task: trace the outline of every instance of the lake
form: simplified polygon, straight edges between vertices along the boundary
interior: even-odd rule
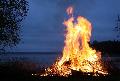
[[[12,53],[8,54],[9,53],[0,55],[0,61],[2,62],[6,62],[16,60],[26,61],[30,61],[35,63],[42,64],[49,66],[49,65],[53,64],[58,57],[62,56],[61,53]],[[115,57],[110,57],[110,58],[120,69],[120,57],[118,56],[113,56]],[[104,56],[103,59],[105,60],[107,57]]]

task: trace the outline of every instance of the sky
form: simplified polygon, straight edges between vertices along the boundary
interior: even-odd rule
[[[91,41],[96,40],[98,41],[113,40],[115,39],[116,34],[113,30],[116,25],[115,19],[116,21],[117,17],[117,16],[120,12],[120,0],[28,0],[29,4],[29,8],[28,15],[26,18],[23,22],[23,26],[21,32],[21,37],[22,39],[19,45],[12,49],[12,51],[25,52],[47,52],[62,51],[64,44],[65,26],[63,25],[63,21],[68,18],[65,11],[67,7],[72,6],[74,7],[74,14],[77,18],[78,15],[82,16],[86,18],[92,23],[92,28],[93,26]]]

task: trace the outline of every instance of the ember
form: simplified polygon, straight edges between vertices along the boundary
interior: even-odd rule
[[[105,67],[101,57],[101,52],[98,52],[90,47],[88,42],[90,42],[91,33],[92,29],[91,23],[85,18],[80,16],[77,17],[77,22],[74,21],[76,21],[74,17],[73,16],[73,9],[74,8],[70,7],[66,10],[70,18],[68,20],[64,21],[64,25],[66,26],[66,30],[67,32],[65,38],[65,45],[63,49],[63,54],[62,58],[58,60],[50,67],[45,70],[45,74],[44,72],[41,76],[53,75],[66,76],[66,77],[73,74],[72,73],[73,70],[81,72],[86,73],[89,75],[91,75],[88,73],[93,73],[93,76],[99,76],[99,74],[105,75],[109,74],[108,73]]]

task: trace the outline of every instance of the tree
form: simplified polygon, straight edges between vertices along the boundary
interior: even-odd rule
[[[25,0],[0,0],[0,48],[1,50],[5,50],[5,48],[10,47],[16,46],[20,41],[20,28],[22,25],[21,26],[21,22],[25,17],[26,15],[27,17],[28,7],[28,2]]]
[[[120,38],[120,15],[117,16],[117,17],[115,29],[114,29],[117,34],[117,39]]]

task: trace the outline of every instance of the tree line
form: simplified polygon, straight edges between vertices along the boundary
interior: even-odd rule
[[[91,43],[91,46],[98,51],[100,51],[105,54],[107,53],[108,54],[115,54],[120,55],[120,41],[115,40],[117,41],[112,41],[108,40],[110,41],[101,41],[103,42],[93,41],[93,43]]]

